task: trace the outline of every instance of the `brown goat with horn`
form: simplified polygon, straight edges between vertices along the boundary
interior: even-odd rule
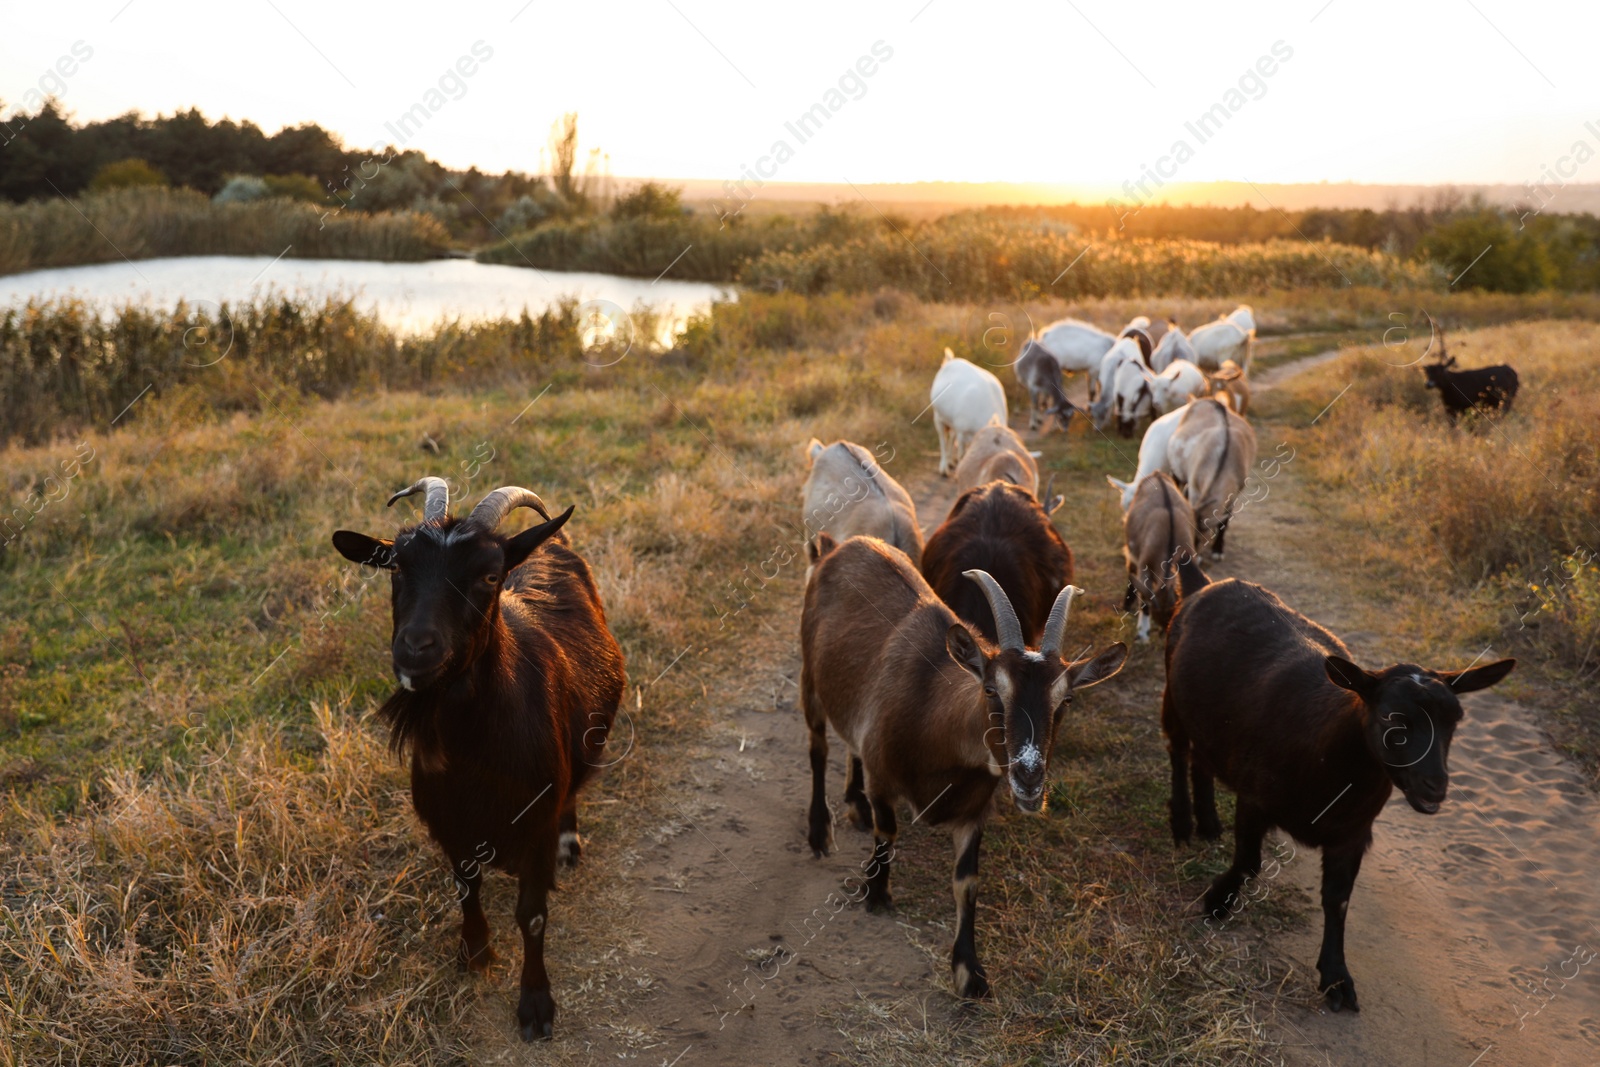
[[[1046,776],[1058,725],[1075,691],[1115,676],[1127,654],[1120,642],[1091,657],[1068,662],[1061,655],[1071,598],[1081,590],[1068,585],[1057,594],[1038,648],[1027,648],[1017,615],[999,584],[984,570],[968,570],[965,578],[983,588],[999,633],[994,645],[973,633],[936,595],[904,555],[874,538],[854,537],[837,546],[825,533],[809,548],[814,566],[806,588],[802,622],[801,702],[809,732],[813,788],[809,812],[809,844],[819,857],[832,847],[832,821],[826,798],[827,729],[830,722],[853,756],[844,798],[852,823],[874,831],[874,852],[865,885],[868,910],[890,908],[889,867],[897,833],[896,802],[907,801],[921,821],[952,826],[956,858],[952,884],[959,918],[951,959],[955,988],[964,997],[984,997],[990,986],[976,952],[974,930],[979,844],[994,788],[1006,776],[1018,809],[1037,812],[1044,805]]]
[[[348,559],[389,570],[392,588],[392,663],[401,687],[380,709],[396,751],[410,750],[413,808],[451,861],[462,906],[461,962],[472,971],[486,971],[495,958],[479,896],[483,866],[495,867],[519,878],[516,918],[525,946],[517,1018],[523,1040],[551,1036],[555,1009],[543,957],[548,893],[554,888],[556,863],[578,861],[577,792],[601,758],[625,685],[623,655],[610,631],[590,569],[561,531],[573,508],[552,519],[536,493],[511,485],[487,494],[465,520],[450,517],[447,483],[429,476],[390,497],[389,504],[417,492],[425,495],[423,522],[400,530],[392,542],[341,529],[332,536],[335,547]],[[513,536],[496,532],[511,510],[530,507],[546,521]]]

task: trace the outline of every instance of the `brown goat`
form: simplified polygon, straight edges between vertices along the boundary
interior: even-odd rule
[[[1223,919],[1237,903],[1244,880],[1260,871],[1262,836],[1277,826],[1303,844],[1323,849],[1324,934],[1318,962],[1319,984],[1333,1010],[1358,1009],[1355,987],[1344,959],[1344,928],[1349,897],[1376,818],[1397,786],[1415,811],[1434,815],[1447,794],[1449,744],[1463,714],[1457,695],[1495,685],[1516,665],[1510,658],[1460,671],[1437,671],[1406,663],[1371,672],[1355,664],[1341,640],[1258,585],[1233,579],[1210,583],[1192,558],[1180,564],[1181,599],[1168,633],[1162,719],[1171,761],[1171,828],[1176,843],[1188,841],[1196,815],[1201,836],[1214,839],[1222,833],[1213,795],[1213,775],[1238,795],[1233,866],[1214,881],[1203,898],[1207,914]]]
[[[983,570],[993,575],[1019,614],[1026,640],[1032,645],[1042,633],[1056,590],[1071,583],[1074,571],[1072,553],[1035,497],[1023,487],[998,481],[964,492],[925,546],[921,573],[931,587],[959,617],[992,642],[997,639],[993,614],[982,590],[962,576],[967,570]]]
[[[1129,576],[1129,582],[1123,606],[1124,612],[1139,604],[1137,640],[1148,642],[1152,620],[1165,631],[1176,607],[1177,589],[1176,562],[1180,554],[1192,556],[1195,551],[1195,520],[1192,507],[1166,472],[1155,472],[1140,480],[1124,519],[1125,541],[1123,552]]]
[[[428,476],[389,500],[425,492],[424,522],[400,530],[393,542],[342,529],[333,535],[334,547],[348,559],[391,571],[393,628],[390,658],[401,687],[380,708],[396,751],[410,751],[413,809],[450,859],[462,907],[461,960],[472,971],[486,971],[495,958],[479,896],[484,866],[514,874],[520,882],[515,914],[525,950],[517,1015],[523,1040],[551,1036],[556,1008],[544,962],[547,903],[558,860],[576,864],[579,853],[576,812],[578,790],[604,759],[604,747],[625,686],[623,654],[609,630],[592,573],[561,531],[573,508],[552,519],[536,493],[511,485],[488,493],[466,519],[450,517],[447,484]],[[497,527],[513,509],[529,506],[547,520],[516,535],[499,534]]]
[[[865,903],[870,911],[890,908],[889,869],[897,833],[896,802],[905,801],[927,824],[952,826],[956,859],[952,880],[959,918],[951,959],[954,984],[960,996],[984,997],[990,986],[975,949],[974,928],[979,842],[992,795],[1001,777],[1008,777],[1015,802],[1022,811],[1040,811],[1056,731],[1074,692],[1115,675],[1126,658],[1126,646],[1116,643],[1095,656],[1067,663],[1061,653],[1071,597],[1080,590],[1069,586],[1056,593],[1040,645],[1029,649],[1007,595],[989,574],[975,569],[965,576],[987,596],[1000,639],[994,644],[973,636],[902,555],[874,538],[855,537],[838,546],[824,533],[808,550],[814,559],[802,615],[801,703],[809,733],[813,787],[809,812],[808,844],[819,857],[832,847],[832,820],[825,796],[829,723],[851,751],[845,800],[851,821],[874,832],[874,853],[866,878]]]
[[[997,479],[1019,485],[1035,496],[1038,492],[1038,469],[1034,457],[1018,434],[1007,426],[992,422],[977,433],[957,466],[955,475],[959,494]]]
[[[1256,435],[1248,422],[1215,397],[1191,401],[1167,445],[1168,469],[1183,488],[1197,519],[1197,548],[1209,544],[1213,560],[1224,558],[1224,537],[1235,506],[1256,458]]]
[[[1251,397],[1251,390],[1247,375],[1235,360],[1229,359],[1222,362],[1218,371],[1208,377],[1208,384],[1211,395],[1220,397],[1226,393],[1227,402],[1234,412],[1242,416],[1247,414]]]

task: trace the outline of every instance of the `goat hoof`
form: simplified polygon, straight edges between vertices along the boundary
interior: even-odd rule
[[[557,1007],[549,991],[523,988],[517,1010],[521,1038],[525,1042],[531,1042],[536,1039],[550,1040],[553,1035],[553,1024]]]
[[[1206,891],[1203,900],[1203,908],[1206,915],[1217,921],[1224,921],[1230,918],[1236,911],[1241,902],[1238,892],[1243,880],[1229,878],[1225,873]]]
[[[895,909],[891,895],[886,891],[875,893],[869,891],[865,901],[866,910],[872,914],[891,914]]]
[[[560,837],[557,855],[558,863],[562,866],[570,868],[575,867],[579,864],[582,852],[582,841],[579,835],[573,832],[563,832]]]
[[[962,963],[952,964],[954,983],[959,996],[970,999],[984,999],[990,996],[991,988],[981,965],[975,962],[972,966]]]
[[[458,963],[462,970],[477,974],[487,974],[498,959],[497,954],[487,943],[473,950],[463,942],[458,948]]]
[[[874,827],[870,806],[863,800],[858,803],[852,802],[847,806],[846,817],[851,826],[860,831],[872,831]]]
[[[1223,560],[1224,556],[1222,552],[1211,552],[1211,559],[1215,561]]]
[[[1222,828],[1219,820],[1212,818],[1208,819],[1203,818],[1198,821],[1196,829],[1198,834],[1202,839],[1214,841],[1219,839],[1222,835]]]
[[[1193,830],[1193,823],[1190,816],[1171,816],[1170,827],[1175,845],[1181,846],[1189,843]]]
[[[1326,1004],[1331,1011],[1338,1012],[1346,1009],[1358,1013],[1360,1009],[1357,1000],[1352,979],[1348,975],[1323,989]]]

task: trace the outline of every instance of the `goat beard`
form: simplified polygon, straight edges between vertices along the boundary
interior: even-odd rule
[[[419,700],[414,693],[406,690],[396,690],[377,711],[378,717],[390,726],[389,748],[401,760],[409,752],[424,771],[437,772],[446,769],[447,763],[436,716],[437,702],[432,700]]]

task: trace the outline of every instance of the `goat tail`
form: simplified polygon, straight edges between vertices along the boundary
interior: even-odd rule
[[[1176,554],[1175,560],[1181,596],[1186,599],[1202,588],[1210,584],[1210,580],[1199,566],[1198,554],[1185,549]]]

